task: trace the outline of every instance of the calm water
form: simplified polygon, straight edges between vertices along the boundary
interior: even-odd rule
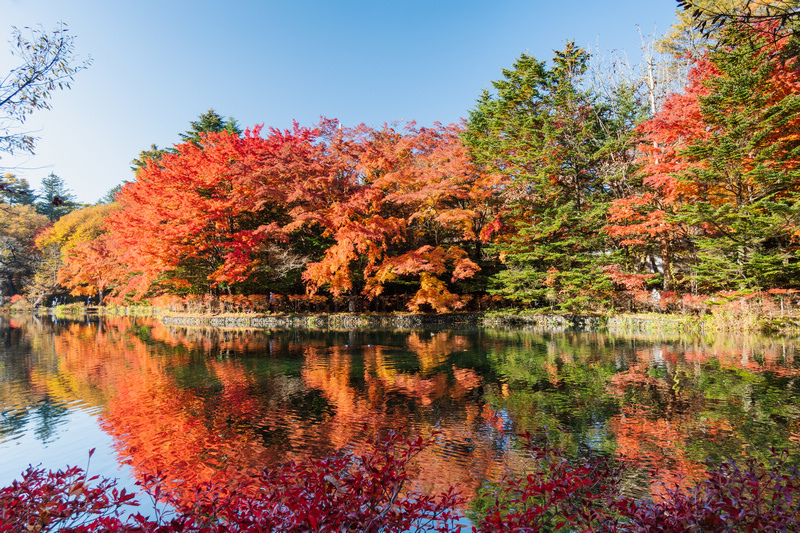
[[[546,334],[488,329],[338,332],[221,330],[166,327],[155,321],[126,318],[78,323],[55,323],[49,318],[2,319],[0,330],[0,485],[8,484],[29,464],[61,469],[68,464],[86,466],[89,448],[98,449],[90,465],[90,473],[119,478],[129,488],[145,473],[164,472],[172,484],[240,474],[282,461],[322,455],[337,449],[365,450],[370,435],[386,427],[401,427],[426,434],[438,429],[437,444],[419,457],[412,477],[417,488],[435,491],[454,484],[470,497],[481,484],[524,469],[527,460],[516,438],[521,431],[546,434],[573,453],[622,456],[660,469],[657,480],[686,482],[704,474],[703,459],[763,454],[768,447],[786,448],[800,460],[800,354],[796,341],[735,336],[698,340],[645,338],[573,333]],[[660,492],[659,483],[644,480],[632,489],[644,498]]]

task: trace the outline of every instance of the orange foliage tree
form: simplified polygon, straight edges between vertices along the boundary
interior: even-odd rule
[[[119,274],[119,262],[116,257],[114,243],[110,239],[104,225],[106,218],[118,209],[118,205],[113,203],[95,205],[72,212],[62,217],[36,238],[37,247],[45,254],[52,248],[60,257],[56,278],[61,283],[76,296],[81,295],[98,296],[98,301],[102,302],[107,291],[115,282]]]
[[[121,259],[128,267],[128,277],[118,294],[139,298],[155,291],[206,291],[213,288],[227,289],[269,268],[268,245],[286,240],[280,227],[288,222],[287,195],[295,186],[317,170],[315,131],[295,125],[293,130],[282,131],[271,130],[267,137],[260,137],[260,127],[249,130],[240,136],[226,132],[206,133],[199,144],[187,143],[177,146],[176,153],[165,154],[158,162],[152,161],[137,173],[137,180],[124,186],[116,198],[122,209],[109,218],[108,226],[121,250]]]
[[[660,255],[665,290],[684,278],[692,283],[685,287],[706,292],[723,289],[757,289],[796,284],[796,273],[800,263],[796,246],[800,216],[797,128],[800,124],[797,59],[783,41],[770,40],[761,28],[729,28],[725,43],[697,60],[684,93],[670,96],[659,115],[642,125],[643,187],[636,194],[614,202],[606,229],[636,259],[629,267],[641,270],[645,258]]]
[[[289,131],[270,130],[263,138],[259,127],[240,135],[224,132],[203,133],[198,143],[187,143],[138,169],[136,181],[125,185],[116,197],[121,209],[107,216],[107,247],[100,246],[95,256],[112,247],[119,253],[113,260],[121,269],[116,289],[117,297],[136,299],[161,293],[194,294],[208,292],[247,293],[277,291],[276,280],[291,270],[300,273],[310,295],[325,290],[336,298],[354,301],[362,294],[367,300],[381,299],[390,283],[396,293],[407,293],[409,285],[416,293],[407,306],[416,311],[427,305],[439,312],[464,306],[453,286],[481,271],[481,233],[494,216],[492,204],[500,179],[477,172],[460,142],[458,126],[417,128],[411,123],[403,132],[387,127],[377,131],[363,126],[342,130],[336,121],[324,120],[314,129],[295,127]]]
[[[318,210],[304,204],[294,210],[295,220],[293,227],[314,223],[322,226],[335,242],[326,252],[322,260],[309,264],[303,276],[311,292],[326,288],[335,296],[348,295],[351,303],[360,292],[369,300],[380,297],[391,283],[418,280],[418,289],[407,306],[416,312],[426,304],[440,312],[459,308],[464,305],[447,284],[470,278],[480,270],[481,243],[479,235],[492,216],[491,208],[499,178],[480,173],[472,164],[459,138],[459,127],[437,125],[432,128],[417,128],[410,123],[402,133],[388,126],[379,131],[362,128],[335,133],[331,143],[332,151],[345,157],[353,170],[350,174],[352,193]]]

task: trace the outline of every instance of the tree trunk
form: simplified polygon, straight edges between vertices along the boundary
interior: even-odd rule
[[[671,290],[672,283],[671,276],[671,252],[668,239],[664,238],[661,242],[662,268],[663,270],[663,280],[662,289],[665,291]]]
[[[6,274],[6,281],[8,289],[6,292],[11,296],[17,294],[16,288],[13,281],[13,276],[12,274],[8,274],[7,276]]]

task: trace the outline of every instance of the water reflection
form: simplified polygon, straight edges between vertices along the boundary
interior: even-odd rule
[[[529,464],[516,439],[519,432],[547,433],[573,453],[607,453],[641,463],[644,468],[659,467],[659,481],[684,484],[704,474],[703,458],[760,454],[769,446],[788,449],[800,458],[800,387],[796,344],[783,339],[733,338],[689,340],[568,333],[545,335],[519,331],[470,330],[337,332],[221,330],[165,327],[156,321],[126,318],[57,325],[32,319],[3,324],[5,347],[0,360],[0,449],[27,432],[43,443],[55,442],[70,427],[69,414],[76,409],[102,410],[101,428],[112,438],[119,460],[129,463],[136,478],[161,472],[173,488],[200,481],[238,481],[267,464],[325,454],[336,449],[364,450],[369,436],[386,427],[405,427],[410,432],[440,431],[436,445],[420,456],[413,477],[418,488],[435,491],[456,484],[469,496],[486,480],[496,480],[509,470],[520,472]],[[640,479],[631,482],[641,495],[658,495],[661,488]]]

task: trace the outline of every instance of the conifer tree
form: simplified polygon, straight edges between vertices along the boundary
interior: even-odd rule
[[[236,120],[230,117],[226,119],[218,114],[213,108],[208,111],[200,115],[196,121],[190,121],[191,129],[184,133],[179,134],[182,141],[192,143],[199,146],[202,133],[218,133],[224,131],[234,135],[240,135],[242,131]]]
[[[75,197],[66,186],[63,179],[51,172],[49,175],[42,179],[42,184],[35,203],[36,211],[41,214],[47,216],[50,221],[53,222],[70,212],[80,207]]]
[[[621,148],[611,141],[611,109],[601,103],[591,91],[582,88],[590,54],[569,42],[562,51],[557,51],[551,67],[527,55],[522,55],[510,70],[503,70],[504,79],[493,82],[497,94],[485,92],[470,115],[464,139],[477,163],[489,171],[504,174],[510,182],[505,190],[506,210],[501,222],[511,230],[507,236],[500,236],[491,248],[505,264],[506,269],[497,274],[494,292],[528,305],[552,304],[569,310],[596,302],[610,287],[601,267],[607,262],[607,242],[601,231],[614,188],[604,173],[604,151],[616,151]]]
[[[197,120],[190,122],[191,129],[179,134],[182,143],[190,142],[197,146],[201,146],[202,134],[207,133],[218,133],[224,131],[236,136],[240,136],[243,132],[236,119],[231,117],[225,118],[218,114],[214,109],[210,110],[200,115]],[[131,169],[137,174],[151,161],[157,163],[167,154],[174,154],[178,151],[173,147],[161,148],[152,143],[150,149],[141,151],[138,157],[131,161]]]
[[[699,227],[697,239],[697,278],[702,288],[753,289],[795,285],[800,269],[800,260],[795,241],[800,221],[800,142],[796,134],[800,125],[800,97],[795,57],[787,60],[769,41],[768,36],[754,36],[752,28],[731,26],[726,33],[726,42],[737,44],[713,49],[708,57],[713,69],[703,82],[708,95],[697,97],[708,134],[694,140],[681,154],[689,165],[681,178],[696,190],[697,198],[686,205],[680,218]]]

